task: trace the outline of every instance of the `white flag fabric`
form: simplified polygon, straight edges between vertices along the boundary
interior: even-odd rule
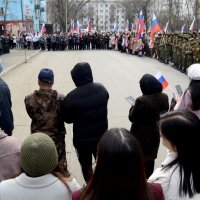
[[[193,31],[194,27],[195,20],[195,16],[192,23],[190,26],[189,31]]]

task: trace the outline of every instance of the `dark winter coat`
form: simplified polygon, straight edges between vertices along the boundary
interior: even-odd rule
[[[129,119],[132,123],[130,132],[137,138],[140,143],[143,150],[144,157],[145,161],[153,160],[156,159],[160,141],[159,129],[158,128],[158,122],[160,118],[160,114],[167,112],[169,108],[168,96],[162,92],[162,85],[154,77],[150,76],[146,76],[140,81],[140,85],[143,95],[137,98],[134,106],[132,106],[129,112]]]
[[[105,87],[101,84],[93,82],[93,78],[91,69],[88,63],[79,63],[72,69],[71,74],[72,78],[77,88],[73,90],[65,97],[62,110],[62,114],[65,122],[68,123],[73,123],[73,138],[74,146],[80,145],[84,142],[95,142],[99,140],[103,133],[107,130],[108,126],[107,113],[107,106],[109,95]]]
[[[13,114],[11,109],[12,105],[11,98],[11,94],[8,86],[0,77],[0,127],[7,135],[11,136],[14,128],[13,119]]]

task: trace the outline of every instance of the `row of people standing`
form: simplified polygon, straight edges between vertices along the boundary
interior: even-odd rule
[[[168,33],[166,34],[159,34],[156,36],[155,43],[155,49],[157,54],[156,57],[158,60],[167,64],[170,62],[172,62],[175,68],[182,72],[186,72],[189,66],[190,66],[195,63],[199,63],[200,61],[199,53],[200,47],[200,43],[199,34],[193,33],[185,33],[181,34],[173,33]]]

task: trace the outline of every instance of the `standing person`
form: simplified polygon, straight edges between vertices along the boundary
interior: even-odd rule
[[[126,200],[130,199],[141,200],[164,200],[161,186],[157,183],[156,185],[147,183],[144,170],[144,165],[142,151],[140,146],[136,138],[132,135],[125,129],[114,128],[109,130],[103,135],[98,144],[96,165],[93,176],[87,185],[83,190],[81,194],[78,190],[72,194],[72,200],[78,199],[81,200],[122,200],[122,199]],[[76,197],[80,196],[80,198]]]
[[[3,179],[4,180],[11,178],[16,175],[20,173],[21,170],[20,165],[20,155],[21,141],[16,138],[12,137],[14,136],[9,136],[0,129],[0,170],[0,183]]]
[[[190,80],[190,82],[189,86],[183,94],[178,100],[176,106],[175,104],[174,110],[180,109],[184,109],[189,110],[196,114],[199,118],[200,120],[200,64],[192,64],[188,69],[188,76]]]
[[[11,136],[14,128],[13,118],[12,107],[11,95],[10,90],[7,84],[0,78],[0,127],[7,135]]]
[[[149,74],[145,74],[140,80],[140,87],[143,95],[137,98],[135,104],[131,108],[129,112],[129,119],[132,123],[130,132],[137,138],[143,150],[144,157],[145,163],[145,170],[147,179],[151,175],[154,169],[154,162],[157,157],[158,150],[160,142],[160,137],[158,128],[157,124],[160,118],[160,114],[167,112],[169,108],[168,97],[166,94],[162,93],[162,85],[154,76]]]
[[[163,145],[168,149],[168,154],[161,167],[155,170],[151,177],[149,178],[149,182],[153,182],[160,183],[163,189],[165,200],[200,200],[200,164],[199,159],[200,145],[199,147],[200,136],[199,132],[200,128],[200,121],[197,116],[193,113],[189,111],[185,110],[176,110],[168,113],[162,116],[159,125],[160,133],[162,140]]]
[[[25,97],[25,102],[26,110],[28,114],[32,121],[31,124],[31,133],[41,132],[45,133],[51,137],[55,143],[58,151],[59,166],[67,172],[67,165],[65,145],[65,140],[66,130],[64,124],[64,122],[61,117],[61,105],[64,99],[64,95],[60,94],[55,90],[52,89],[54,82],[54,74],[52,70],[47,68],[44,68],[39,72],[38,79],[39,90],[36,90],[31,94]]]
[[[0,182],[0,200],[20,200],[24,199],[33,200],[46,200],[44,199],[53,200],[60,200],[64,199],[67,200],[71,200],[71,192],[72,192],[81,188],[74,178],[67,176],[57,167],[58,163],[58,157],[55,145],[51,138],[45,134],[41,133],[35,133],[27,138],[23,143],[21,148],[20,157],[20,161],[23,173],[17,176],[16,178]]]
[[[89,171],[92,165],[92,154],[96,159],[96,150],[98,142],[100,138],[108,128],[107,109],[107,105],[109,97],[108,91],[106,89],[102,84],[93,82],[93,78],[91,69],[89,63],[79,63],[72,69],[71,74],[72,78],[77,88],[70,92],[65,98],[63,104],[62,113],[65,123],[73,123],[73,144],[77,151],[79,161],[81,165],[84,178],[87,183],[89,176]]]

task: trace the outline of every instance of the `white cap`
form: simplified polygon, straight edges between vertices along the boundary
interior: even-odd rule
[[[188,68],[187,72],[188,76],[191,80],[200,80],[200,64],[193,64]]]

